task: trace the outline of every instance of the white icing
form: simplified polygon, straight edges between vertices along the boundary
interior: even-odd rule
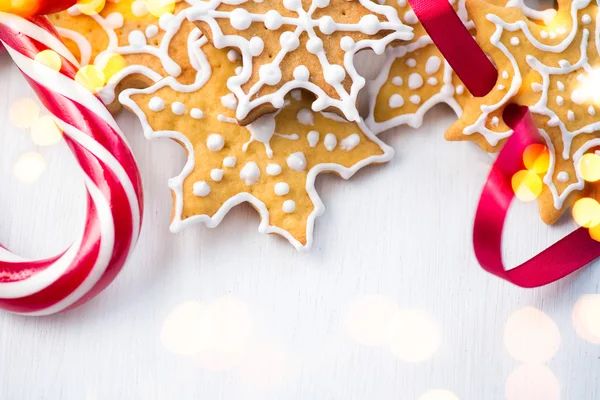
[[[237,106],[237,100],[234,94],[229,94],[222,97],[221,98],[221,103],[227,108],[233,110],[235,110]]]
[[[433,73],[439,72],[438,71],[442,64],[442,60],[437,56],[431,56],[427,61],[425,67],[425,72],[430,75],[435,74]]]
[[[417,63],[415,59],[413,58],[408,58],[405,63],[408,67],[412,68],[416,67]]]
[[[413,90],[419,89],[423,84],[423,79],[421,75],[417,73],[411,73],[409,77],[408,84],[409,88]]]
[[[158,35],[159,31],[159,30],[158,26],[154,25],[150,25],[146,28],[145,33],[146,37],[150,39],[153,38]]]
[[[286,161],[289,168],[295,171],[303,171],[307,168],[307,163],[305,155],[301,152],[296,152],[287,157]]]
[[[190,116],[195,119],[201,119],[205,116],[204,115],[203,111],[197,108],[192,108],[192,109],[190,112]]]
[[[438,84],[438,82],[437,78],[433,77],[430,77],[427,79],[427,83],[432,86],[434,86]]]
[[[237,162],[237,158],[232,156],[227,156],[229,157],[224,158],[223,162],[223,166],[227,168],[233,168],[236,166]]]
[[[288,184],[284,182],[280,182],[276,184],[275,183],[274,190],[275,194],[279,196],[283,196],[287,195],[290,191],[290,188]]]
[[[340,142],[340,148],[344,150],[349,151],[353,150],[360,142],[360,137],[358,134],[354,133],[344,139]]]
[[[208,136],[206,144],[208,149],[212,152],[217,152],[223,149],[225,143],[224,139],[221,135],[217,133],[213,133]]]
[[[266,173],[271,176],[277,176],[282,173],[282,169],[280,165],[275,163],[269,163],[266,168]]]
[[[566,172],[564,171],[562,171],[557,174],[557,180],[560,182],[568,182],[569,180],[569,174]]]
[[[294,201],[292,200],[286,200],[283,204],[282,210],[286,213],[293,213],[296,209],[296,205]]]
[[[152,111],[157,112],[159,112],[163,110],[165,106],[165,103],[163,99],[159,97],[156,96],[152,98],[151,99],[148,104],[148,108]]]
[[[409,99],[411,103],[412,103],[416,105],[420,103],[421,101],[421,97],[418,95],[411,95]]]
[[[310,126],[314,125],[314,116],[312,111],[308,109],[304,108],[303,108],[298,111],[297,116],[298,122],[299,122],[304,125]]]
[[[389,102],[389,106],[392,108],[398,108],[403,106],[404,105],[404,101],[403,97],[399,94],[394,94],[390,97]]]
[[[149,12],[148,8],[145,1],[143,0],[135,0],[131,5],[131,10],[133,15],[137,17],[142,17],[148,14]]]
[[[171,106],[172,112],[176,115],[184,115],[186,111],[186,105],[180,102],[174,102]]]
[[[250,186],[254,184],[259,180],[260,176],[260,170],[256,162],[248,162],[242,169],[240,172],[240,179],[244,181],[247,186]]]
[[[307,139],[310,147],[315,148],[317,145],[318,144],[320,135],[319,132],[312,130],[314,131],[309,131],[307,135]]]
[[[392,83],[397,86],[401,86],[403,84],[403,80],[402,77],[398,76],[397,76],[392,79]]]
[[[193,186],[193,194],[199,197],[204,197],[208,196],[211,192],[211,187],[204,181],[198,181],[200,182],[195,182]]]
[[[220,182],[223,178],[224,174],[224,171],[221,169],[212,169],[210,175],[212,180],[216,182]]]
[[[327,133],[324,139],[324,145],[327,150],[331,152],[336,148],[337,144],[337,140],[336,136],[332,133]]]

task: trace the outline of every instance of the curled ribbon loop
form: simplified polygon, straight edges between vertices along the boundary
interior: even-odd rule
[[[529,145],[541,142],[537,128],[527,107],[515,106],[507,107],[503,117],[514,132],[506,142],[492,168],[482,192],[476,214],[473,235],[473,243],[476,256],[483,269],[520,287],[532,288],[542,286],[558,280],[582,268],[587,264],[600,256],[600,243],[591,238],[587,229],[580,228],[512,270],[506,270],[502,258],[502,233],[507,213],[514,196],[511,184],[512,176],[523,168],[522,154]],[[480,97],[486,94],[496,85],[497,71],[472,37],[447,0],[408,0],[416,15],[436,45],[468,89],[476,96]]]

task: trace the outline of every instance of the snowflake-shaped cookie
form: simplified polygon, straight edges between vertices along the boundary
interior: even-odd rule
[[[413,38],[412,29],[402,23],[393,7],[379,5],[369,0],[315,0],[303,2],[299,0],[267,0],[260,2],[249,0],[210,0],[194,2],[190,16],[217,48],[236,48],[241,52],[242,66],[226,83],[237,98],[236,117],[244,126],[266,113],[275,111],[283,106],[285,96],[293,89],[304,89],[312,92],[317,98],[311,106],[314,111],[333,111],[351,121],[361,120],[356,105],[358,92],[365,84],[365,80],[357,72],[353,64],[354,54],[364,49],[372,49],[380,55],[391,42]]]
[[[312,235],[315,218],[323,213],[324,207],[314,187],[316,177],[323,172],[332,172],[346,179],[366,165],[388,161],[393,155],[392,149],[381,142],[361,123],[350,123],[331,113],[309,110],[312,99],[298,90],[293,90],[279,113],[265,115],[246,127],[239,126],[230,107],[233,95],[222,83],[240,65],[228,59],[226,50],[216,49],[203,38],[198,43],[196,57],[199,66],[198,79],[193,85],[182,87],[172,78],[168,78],[149,88],[125,90],[119,97],[123,105],[135,112],[142,122],[147,138],[169,137],[184,146],[188,155],[188,160],[181,174],[169,182],[175,198],[174,215],[171,230],[178,231],[191,224],[201,222],[210,227],[216,227],[232,207],[244,202],[251,203],[261,216],[260,232],[276,233],[286,237],[297,249],[308,249],[313,243]]]
[[[496,7],[482,1],[468,0],[467,6],[477,28],[477,39],[479,44],[492,59],[500,72],[497,88],[482,98],[473,98],[467,103],[463,116],[447,131],[447,136],[454,139],[472,139],[489,149],[497,149],[500,140],[512,134],[510,130],[498,133],[490,130],[486,123],[492,114],[501,119],[502,111],[506,105],[513,103],[529,106],[541,134],[545,139],[550,152],[550,166],[543,180],[545,186],[539,201],[542,218],[547,222],[554,222],[571,203],[583,194],[585,183],[581,175],[579,161],[583,155],[600,145],[600,112],[597,94],[600,71],[600,46],[598,18],[598,5],[590,0],[560,1],[558,11],[554,19],[545,23],[534,21],[518,8]]]
[[[98,93],[113,112],[120,111],[120,104],[114,101],[119,92],[126,88],[134,87],[139,88],[149,86],[167,76],[177,77],[179,82],[186,84],[194,83],[195,73],[189,62],[190,44],[198,38],[199,32],[189,37],[196,28],[194,24],[188,21],[186,14],[187,3],[181,1],[173,10],[177,15],[165,12],[160,19],[150,13],[145,0],[121,0],[117,2],[107,2],[99,13],[88,15],[82,13],[81,6],[75,5],[66,11],[48,16],[71,51],[79,57],[81,66],[93,64],[106,73],[107,85]],[[117,59],[115,55],[123,57]]]

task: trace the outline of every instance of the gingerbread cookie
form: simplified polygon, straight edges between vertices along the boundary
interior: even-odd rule
[[[408,2],[387,0],[388,5],[395,6],[403,22],[414,28],[415,37],[411,41],[397,45],[386,52],[386,58],[380,74],[374,81],[369,83],[369,94],[370,112],[366,121],[371,130],[378,133],[397,126],[406,125],[417,128],[422,125],[425,114],[437,104],[447,104],[459,117],[466,102],[471,96],[442,55],[417,19]],[[534,19],[549,19],[555,14],[555,10],[538,11],[528,8],[520,1],[511,0],[507,3],[522,8]],[[474,32],[474,25],[469,19],[464,0],[451,1],[457,13],[466,26]],[[490,117],[489,130],[502,132],[508,129],[500,124],[500,119],[494,119],[495,115]],[[506,5],[508,0],[490,0],[491,4]]]
[[[394,151],[375,137],[362,122],[356,123],[347,122],[335,114],[311,111],[310,106],[314,99],[299,90],[293,90],[284,102],[283,108],[274,114],[267,114],[245,127],[238,125],[235,115],[235,97],[223,84],[240,65],[239,61],[230,61],[227,50],[214,48],[203,36],[194,46],[198,69],[198,79],[193,85],[183,86],[173,78],[168,78],[146,89],[129,89],[120,94],[120,101],[140,118],[147,138],[169,137],[184,146],[188,154],[188,160],[181,174],[168,182],[174,197],[172,231],[178,231],[193,223],[203,223],[209,227],[216,227],[232,207],[244,202],[251,203],[261,216],[260,232],[276,233],[285,237],[298,249],[309,249],[313,242],[312,235],[315,218],[323,213],[324,207],[314,187],[316,177],[321,173],[332,172],[346,179],[366,165],[389,161]]]
[[[361,120],[356,105],[358,92],[365,84],[365,79],[358,74],[353,65],[354,54],[364,49],[372,49],[380,55],[391,42],[412,39],[412,29],[402,23],[393,7],[379,5],[369,0],[315,0],[304,3],[299,0],[234,1],[212,0],[194,4],[191,17],[217,48],[235,48],[241,53],[242,68],[227,80],[227,85],[237,98],[236,118],[245,126],[263,115],[283,107],[285,97],[291,90],[302,89],[312,92],[317,98],[312,105],[313,111],[333,111],[351,121]]]
[[[544,186],[539,201],[542,219],[549,223],[555,222],[568,206],[588,189],[582,176],[580,162],[581,158],[600,144],[600,113],[596,97],[596,85],[600,63],[598,43],[598,4],[589,0],[559,1],[559,9],[554,19],[545,23],[531,19],[517,7],[498,7],[480,0],[467,0],[467,8],[477,28],[477,41],[484,51],[489,55],[500,72],[496,88],[485,97],[469,99],[461,118],[447,131],[446,136],[451,140],[473,140],[487,150],[498,150],[502,140],[512,133],[508,128],[500,132],[491,130],[489,125],[494,118],[503,127],[502,112],[507,105],[514,103],[529,106],[541,134],[545,140],[550,153],[550,163],[543,179]]]
[[[184,2],[154,9],[143,0],[121,0],[117,2],[107,2],[99,9],[90,9],[94,2],[87,5],[83,3],[73,6],[69,10],[48,16],[69,48],[79,59],[82,66],[93,65],[101,72],[104,82],[99,94],[112,112],[119,112],[121,107],[115,100],[119,92],[126,88],[144,88],[168,76],[176,77],[183,85],[194,82],[196,73],[189,63],[190,57],[186,54],[188,41],[195,25],[187,21],[185,9],[189,6]]]

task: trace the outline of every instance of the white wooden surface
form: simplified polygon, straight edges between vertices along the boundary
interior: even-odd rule
[[[429,113],[426,124],[420,130],[398,129],[381,135],[398,153],[389,165],[367,168],[349,182],[328,176],[319,178],[318,187],[328,211],[316,224],[316,247],[308,254],[299,254],[284,239],[257,234],[258,215],[248,206],[237,207],[216,230],[199,226],[176,236],[168,232],[171,198],[165,182],[183,166],[184,152],[171,142],[146,142],[134,117],[125,114],[119,118],[142,168],[146,199],[145,222],[139,246],[121,275],[102,295],[85,306],[63,315],[33,320],[0,312],[0,399],[83,399],[322,400],[452,400],[448,392],[436,392],[420,397],[432,389],[445,389],[463,400],[552,400],[556,399],[589,400],[600,399],[600,351],[597,345],[600,321],[598,261],[574,276],[539,290],[522,290],[483,273],[473,257],[470,239],[474,209],[492,159],[468,143],[446,143],[442,133],[454,118],[448,109],[440,106]],[[66,247],[82,226],[83,184],[65,145],[37,148],[27,132],[8,123],[9,107],[19,98],[34,97],[6,55],[0,56],[1,88],[0,117],[0,242],[27,256],[50,256]],[[539,221],[535,204],[520,204],[511,211],[505,242],[507,263],[514,264],[536,253],[574,228],[568,215],[559,226],[548,228]],[[19,156],[28,151],[39,151],[48,161],[48,169],[34,185],[17,181],[11,169]],[[389,335],[390,320],[398,324],[403,335]],[[585,295],[584,300],[573,317],[575,304]],[[202,307],[208,314],[188,312]],[[525,322],[518,322],[525,306]],[[425,359],[416,363],[405,358]],[[171,315],[177,309],[182,318]]]

